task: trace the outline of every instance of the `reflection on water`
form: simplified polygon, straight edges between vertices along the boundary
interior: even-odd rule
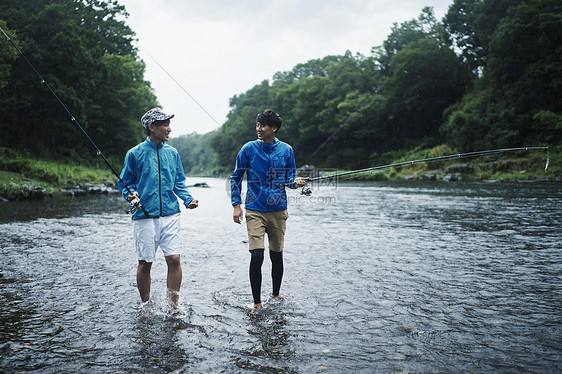
[[[166,306],[166,265],[160,253],[153,267],[152,304],[141,305],[135,283],[136,259],[132,246],[130,217],[123,212],[128,208],[118,195],[2,204],[0,227],[0,372],[82,373],[101,372],[199,373],[216,372],[230,373],[513,372],[561,372],[562,246],[562,188],[554,184],[343,183],[316,188],[309,198],[290,191],[290,216],[287,229],[283,299],[266,301],[264,310],[254,311],[248,308],[251,298],[247,272],[249,259],[245,227],[232,223],[231,210],[223,179],[204,179],[212,188],[191,190],[201,202],[200,209],[182,212],[182,233],[186,247],[182,258],[184,273],[180,304],[186,315],[183,319],[172,318]],[[264,293],[272,283],[264,276]],[[270,263],[264,261],[264,275],[270,271]]]

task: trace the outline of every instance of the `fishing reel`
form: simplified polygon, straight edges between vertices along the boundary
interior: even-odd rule
[[[300,193],[302,195],[307,196],[311,196],[312,194],[312,189],[310,187],[304,186],[306,187],[302,187],[302,189]]]
[[[136,201],[134,200],[131,204],[131,211],[142,210],[142,205],[140,201],[140,199],[136,200]]]
[[[143,210],[143,208],[140,200],[138,197],[130,202],[129,203],[129,210],[125,212],[128,213],[132,213],[137,210]]]

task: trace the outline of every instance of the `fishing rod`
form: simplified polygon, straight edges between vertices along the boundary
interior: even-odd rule
[[[0,26],[0,30],[11,44],[18,52],[39,78],[42,84],[44,84],[57,100],[59,103],[70,117],[71,122],[73,122],[83,134],[95,149],[97,155],[100,156],[113,173],[131,196],[133,193],[128,186],[124,183],[122,179],[106,157],[94,142],[85,130],[79,123],[70,111],[34,66],[27,58],[20,49]],[[149,215],[142,205],[139,198],[138,202],[132,203],[131,202],[132,210],[141,209],[147,218]]]
[[[355,174],[363,172],[378,170],[386,168],[416,164],[414,163],[427,162],[456,158],[461,158],[472,157],[485,154],[527,150],[535,150],[548,149],[548,146],[532,146],[530,147],[508,148],[479,151],[434,157],[422,159],[407,161],[384,165],[349,171],[330,175],[311,178],[304,178],[309,182],[337,178],[337,177]],[[308,188],[303,188],[301,194],[309,196],[313,192]],[[545,169],[545,173],[548,166],[548,157]]]

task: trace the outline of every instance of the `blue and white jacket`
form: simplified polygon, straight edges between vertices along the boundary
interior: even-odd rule
[[[185,184],[186,178],[179,154],[176,149],[164,142],[158,146],[147,137],[146,140],[128,151],[125,157],[124,166],[120,175],[123,182],[132,192],[138,192],[143,207],[151,218],[172,215],[180,212],[178,197],[183,200],[185,207],[193,200]],[[141,210],[135,210],[132,215],[133,220],[148,218]],[[119,180],[118,187],[126,200],[130,193]]]
[[[251,141],[245,144],[237,155],[235,170],[231,176],[231,200],[232,206],[242,204],[241,189],[244,173],[247,173],[247,193],[245,201],[246,209],[261,211],[278,211],[287,209],[287,198],[285,186],[295,189],[294,182],[296,171],[294,152],[291,146],[275,138],[274,143],[264,143],[260,140]]]

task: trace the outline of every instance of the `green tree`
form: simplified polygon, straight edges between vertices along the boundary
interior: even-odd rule
[[[217,134],[217,130],[204,134],[197,134],[195,133],[170,139],[170,144],[176,148],[182,157],[182,161],[185,172],[189,175],[197,174],[214,175],[218,170],[218,155],[211,146],[211,143]]]
[[[18,56],[17,51],[8,43],[0,43],[0,91],[4,88],[7,83],[7,81],[11,74],[13,61],[15,61]],[[5,22],[0,19],[0,27],[13,41],[15,38],[13,31],[9,30]],[[0,38],[4,39],[6,37],[1,33]],[[14,41],[17,43],[17,40]]]
[[[470,76],[468,71],[451,49],[438,40],[432,39],[419,39],[400,51],[392,58],[391,63],[392,76],[388,83],[388,87],[385,92],[389,105],[389,111],[392,117],[391,124],[391,133],[399,139],[408,139],[413,140],[425,137],[434,137],[438,135],[438,130],[443,120],[443,111],[462,97],[468,84]]]
[[[121,20],[127,15],[124,8],[115,1],[109,2],[94,0],[54,0],[47,2],[36,0],[21,1],[5,0],[0,3],[0,11],[9,28],[14,30],[21,49],[85,129],[90,133],[96,142],[111,147],[110,153],[123,153],[123,148],[132,143],[132,121],[138,121],[141,105],[155,105],[156,101],[149,84],[143,79],[144,65],[138,58],[133,44],[134,32]],[[18,59],[12,66],[12,73],[4,89],[0,94],[0,144],[44,155],[84,158],[92,154],[90,145],[55,99],[39,82],[33,72],[23,59]],[[106,79],[115,79],[121,86],[112,85]],[[120,113],[114,108],[128,108]]]
[[[560,40],[560,5],[553,0],[455,0],[443,22],[436,21],[431,8],[424,8],[418,18],[394,26],[382,46],[373,49],[372,57],[354,56],[349,52],[342,56],[329,56],[296,65],[291,71],[275,73],[271,86],[267,80],[242,94],[233,97],[227,122],[220,128],[212,141],[220,166],[231,171],[237,151],[244,143],[255,138],[254,122],[256,114],[267,107],[280,112],[284,122],[278,137],[293,145],[299,165],[310,163],[320,167],[359,168],[383,159],[389,152],[422,144],[426,146],[446,140],[452,145],[466,151],[477,148],[518,145],[525,141],[537,142],[546,141],[559,142],[562,125],[559,102],[561,69]]]
[[[92,103],[86,108],[84,114],[89,120],[90,135],[99,140],[98,146],[109,154],[120,155],[146,137],[145,131],[141,124],[140,119],[147,109],[157,106],[156,99],[150,88],[150,84],[143,79],[145,68],[144,63],[136,60],[134,56],[128,55],[123,56],[107,53],[102,56],[102,74],[96,84],[97,88],[91,98]]]
[[[562,119],[562,110],[559,98],[562,94],[562,49],[559,35],[562,35],[562,4],[553,0],[528,0],[499,13],[505,15],[495,26],[497,17],[486,16],[478,21],[490,20],[491,25],[480,27],[492,33],[484,39],[489,41],[487,45],[486,65],[474,88],[451,113],[442,130],[449,142],[464,149],[477,148],[484,146],[515,146],[530,142],[535,143],[547,140],[560,145],[560,130]],[[498,1],[490,0],[488,5],[498,4]]]
[[[382,72],[391,75],[390,64],[392,57],[411,43],[426,38],[441,40],[443,33],[443,25],[437,21],[434,15],[432,7],[424,7],[419,17],[399,24],[395,22],[391,28],[391,32],[381,46],[372,48],[377,61],[380,65]]]
[[[328,159],[328,165],[350,169],[367,167],[375,161],[378,154],[386,150],[388,135],[388,119],[386,98],[381,95],[353,91],[346,95],[345,99],[338,104],[338,111],[337,120],[341,127],[340,128],[350,135],[352,139],[352,144],[347,145],[346,150],[342,155],[337,155],[339,158]],[[349,152],[354,149],[356,152]]]
[[[473,72],[477,72],[486,65],[486,56],[487,58],[490,39],[499,23],[506,15],[509,8],[519,4],[522,0],[455,0],[449,8],[447,13],[444,18],[446,38],[451,40],[454,49],[459,51],[463,60]]]
[[[269,93],[270,89],[269,82],[266,80],[260,84],[256,85],[245,93],[239,95],[235,95],[230,101],[231,110],[227,116],[227,120],[223,125],[219,134],[211,140],[211,145],[217,153],[219,165],[225,170],[229,170],[233,167],[237,153],[242,145],[251,140],[256,139],[255,126],[255,120],[258,113],[271,106],[269,99]]]

